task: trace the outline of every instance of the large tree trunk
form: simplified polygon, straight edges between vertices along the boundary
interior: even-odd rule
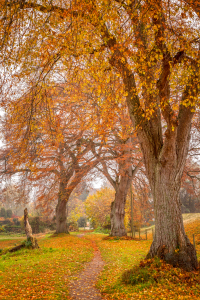
[[[127,235],[124,223],[125,212],[125,208],[127,193],[130,186],[131,180],[132,179],[131,166],[129,166],[121,176],[120,183],[116,184],[115,191],[115,200],[112,202],[111,207],[111,212],[110,216],[111,220],[111,229],[110,236],[125,236]]]
[[[124,191],[119,191],[118,189],[115,194],[115,199],[111,204],[111,212],[110,216],[111,220],[111,229],[110,236],[119,236],[119,237],[127,235],[126,230],[124,225],[125,207],[126,200],[126,196]]]
[[[162,2],[157,2],[151,13],[153,22],[157,29],[155,33],[155,43],[162,55],[162,59],[159,63],[161,67],[158,81],[154,75],[155,69],[146,65],[146,76],[140,75],[140,70],[136,68],[136,72],[143,84],[143,95],[140,99],[140,94],[134,72],[122,50],[120,45],[117,40],[108,29],[104,23],[101,28],[103,33],[102,36],[106,45],[111,49],[112,55],[109,61],[112,66],[116,68],[122,77],[126,93],[126,99],[131,119],[137,132],[144,160],[146,170],[154,199],[155,211],[156,233],[149,254],[150,257],[159,256],[163,256],[166,260],[174,265],[180,265],[189,270],[197,268],[197,259],[194,247],[189,241],[184,230],[179,197],[180,183],[188,151],[189,142],[192,118],[194,114],[194,107],[199,94],[199,68],[197,63],[192,60],[190,66],[191,72],[188,67],[188,78],[183,92],[178,114],[178,116],[171,106],[170,83],[170,78],[172,67],[180,62],[185,57],[185,51],[180,51],[173,57],[167,48],[165,42],[161,42],[166,40],[164,23],[165,18],[163,14]],[[143,29],[144,25],[141,19],[132,16],[132,9],[126,10],[134,24],[138,23],[135,31],[136,45],[140,53],[146,56],[149,51],[146,34]],[[163,136],[162,129],[163,124],[161,114],[167,125],[167,129]],[[151,118],[147,117],[150,110]],[[188,0],[191,4],[195,2]]]
[[[67,220],[66,207],[68,198],[66,194],[65,185],[61,183],[60,182],[60,186],[58,198],[58,203],[56,207],[56,233],[69,233],[68,231],[67,224]]]
[[[159,164],[156,171],[154,190],[154,201],[155,223],[155,232],[154,239],[149,252],[148,257],[152,257],[157,256],[162,258],[174,266],[179,266],[189,271],[197,268],[198,265],[195,248],[190,242],[185,233],[181,210],[181,204],[179,195],[180,187],[180,176],[175,171],[172,166],[163,167]]]
[[[190,137],[190,123],[181,125],[181,117],[179,118],[180,126],[173,131],[169,132],[166,132],[166,137],[161,151],[157,158],[153,150],[149,151],[149,146],[142,138],[140,139],[143,151],[145,164],[154,200],[155,226],[155,232],[154,239],[149,252],[147,256],[152,258],[156,256],[160,257],[174,266],[179,266],[189,271],[196,269],[198,266],[197,258],[195,248],[190,242],[185,232],[183,223],[180,198],[179,196],[182,176],[187,156]],[[183,108],[181,115],[182,117],[184,112],[188,108]]]

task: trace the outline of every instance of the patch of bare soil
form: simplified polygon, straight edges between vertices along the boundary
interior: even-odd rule
[[[103,299],[100,292],[99,291],[95,286],[98,277],[100,272],[102,271],[104,264],[99,250],[95,243],[92,243],[92,247],[94,248],[94,257],[92,261],[88,263],[87,263],[85,268],[82,272],[77,275],[77,279],[69,282],[70,291],[70,295],[71,299],[76,300],[99,300]],[[78,236],[83,238],[83,235]]]

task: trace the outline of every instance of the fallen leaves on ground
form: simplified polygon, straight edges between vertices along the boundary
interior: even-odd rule
[[[187,300],[193,299],[195,300],[200,299],[200,277],[199,272],[194,272],[188,273],[178,268],[174,268],[162,261],[148,260],[143,261],[153,240],[138,240],[130,238],[124,238],[106,237],[102,234],[97,234],[87,233],[83,239],[75,236],[61,235],[49,238],[40,239],[39,243],[41,248],[37,250],[32,250],[24,249],[14,254],[8,253],[0,257],[0,283],[1,287],[0,294],[0,299],[18,299],[22,300],[29,299],[69,299],[68,292],[68,288],[69,278],[75,279],[74,274],[83,268],[83,263],[92,259],[93,251],[97,251],[96,242],[100,250],[103,258],[106,264],[99,278],[97,286],[106,300],[134,300],[138,299],[151,300],[149,299],[163,300],[167,299],[176,300],[182,299]],[[200,259],[200,221],[196,221],[185,225],[186,231],[191,241],[194,233],[198,258]],[[124,280],[124,274],[130,275],[131,270],[135,271],[131,274],[133,278],[132,283]]]
[[[190,273],[182,270],[178,268],[174,268],[162,261],[157,267],[153,264],[153,260],[143,260],[148,252],[148,251],[153,240],[142,240],[138,241],[134,240],[125,240],[106,237],[103,235],[93,236],[89,237],[96,240],[102,253],[102,256],[106,263],[104,270],[102,273],[98,282],[98,286],[100,289],[106,300],[116,299],[131,300],[141,299],[148,300],[152,299],[161,300],[167,299],[176,300],[182,299],[187,300],[193,299],[195,300],[200,299],[200,275],[198,270]],[[185,226],[187,233],[192,243],[192,237],[195,233],[195,237],[197,253],[198,258],[200,259],[200,243],[198,243],[200,236],[200,220]],[[125,284],[123,281],[123,274],[133,269],[135,271],[143,269],[143,271],[148,264],[152,273],[138,271],[138,277],[136,280],[136,284]]]
[[[92,259],[93,253],[93,249],[89,241],[77,238],[77,237],[66,235],[57,236],[40,240],[40,249],[30,250],[26,248],[15,253],[8,253],[0,257],[0,299],[69,299],[67,285],[70,276],[82,269],[84,263]]]
[[[134,240],[138,241],[141,239],[137,238],[133,238],[129,236],[124,236],[120,237],[114,236],[107,236],[102,239],[104,240]]]

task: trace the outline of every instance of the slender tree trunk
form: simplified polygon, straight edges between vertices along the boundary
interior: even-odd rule
[[[56,233],[69,233],[68,231],[67,224],[67,220],[66,207],[68,198],[66,194],[65,185],[62,183],[60,183],[59,193],[58,198],[58,203],[56,207]]]
[[[33,237],[32,233],[32,229],[29,223],[28,216],[28,212],[27,208],[25,208],[24,213],[24,224],[25,232],[27,237],[27,241],[30,241],[31,243],[31,245],[33,249],[38,248],[39,248],[37,241],[38,240],[34,237]]]

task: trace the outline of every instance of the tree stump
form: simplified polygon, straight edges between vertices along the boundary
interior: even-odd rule
[[[33,237],[32,233],[32,229],[29,223],[28,218],[28,212],[27,208],[25,208],[24,213],[24,224],[25,232],[27,237],[27,241],[29,242],[29,240],[31,245],[30,245],[33,249],[38,248],[39,248],[39,246],[36,238],[34,237]]]

